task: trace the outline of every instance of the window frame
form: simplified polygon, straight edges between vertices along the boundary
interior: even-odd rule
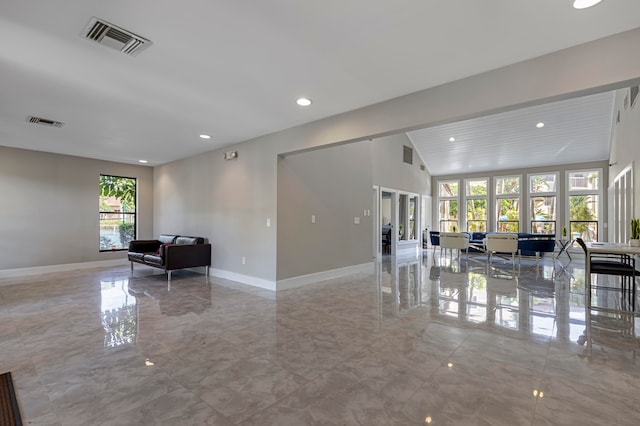
[[[112,246],[109,248],[103,248],[102,246],[103,242],[101,232],[102,234],[103,215],[110,215],[117,214],[121,216],[124,223],[124,217],[126,216],[133,219],[133,233],[132,240],[137,239],[138,221],[138,177],[123,176],[105,173],[100,173],[98,180],[99,189],[98,194],[98,214],[99,218],[98,223],[98,232],[99,242],[98,247],[100,253],[109,252],[125,251],[128,250],[128,245],[120,248],[116,248]],[[117,211],[116,212],[110,211],[102,211],[101,206],[102,196],[100,192],[100,179],[104,176],[114,178],[129,179],[134,181],[135,189],[135,204],[133,212]]]
[[[490,183],[491,181],[489,177],[478,177],[476,178],[467,178],[463,179],[464,191],[463,200],[464,209],[465,213],[464,218],[464,227],[467,232],[475,232],[469,230],[468,202],[475,200],[485,200],[486,204],[486,208],[484,224],[484,231],[476,231],[479,232],[487,232],[489,229],[489,203]],[[467,191],[467,184],[471,181],[484,181],[486,186],[486,194],[482,195],[469,195]],[[481,222],[481,220],[473,220],[473,222]],[[458,219],[460,221],[460,213]]]
[[[529,215],[529,220],[527,224],[529,233],[534,233],[533,228],[534,230],[533,224],[540,222],[549,223],[549,222],[553,223],[554,235],[558,235],[558,214],[560,210],[559,203],[559,198],[560,175],[559,171],[553,171],[549,172],[538,172],[527,174],[527,198],[528,202],[527,207]],[[532,199],[537,197],[555,197],[555,218],[553,221],[543,220],[545,221],[536,220],[534,214],[532,207]],[[532,178],[538,176],[544,176],[547,175],[555,175],[555,191],[547,191],[533,192],[532,187]]]
[[[598,167],[581,169],[565,170],[565,177],[565,225],[568,230],[567,238],[574,240],[571,224],[575,222],[596,222],[596,231],[595,240],[600,240],[603,238],[602,233],[604,230],[603,224],[604,208],[604,203],[608,201],[603,197],[604,173],[603,169]],[[572,220],[571,215],[571,196],[588,196],[593,195],[597,196],[597,220],[581,221]],[[571,190],[570,175],[574,173],[581,173],[584,172],[598,172],[597,185],[597,189],[587,189]],[[584,241],[591,241],[590,237]]]
[[[456,220],[454,224],[459,231],[460,227],[460,187],[461,179],[444,179],[436,181],[436,186],[438,198],[437,201],[438,229],[440,232],[444,232],[448,231],[448,228],[444,230],[442,226],[444,221],[448,223],[455,221],[449,220],[443,220],[440,215],[440,210],[441,202],[446,201],[456,201],[458,206],[458,216]],[[440,184],[453,183],[457,184],[458,188],[457,195],[455,196],[442,196],[440,189]]]
[[[500,223],[509,223],[516,222],[512,220],[504,221],[499,221],[500,213],[500,200],[507,199],[517,199],[519,205],[517,227],[517,232],[521,232],[521,227],[523,211],[522,204],[522,175],[516,174],[511,175],[502,175],[493,177],[493,203],[495,207],[494,216],[495,230],[499,232],[514,232],[512,231],[500,231]],[[518,178],[518,193],[498,194],[497,188],[498,180],[503,179],[507,179],[510,178]]]

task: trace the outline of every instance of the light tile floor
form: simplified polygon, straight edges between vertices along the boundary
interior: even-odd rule
[[[275,293],[213,278],[208,285],[203,275],[188,271],[176,272],[168,289],[164,274],[138,267],[132,276],[128,267],[86,270],[0,280],[0,372],[13,372],[25,423],[33,425],[206,425],[640,425],[640,363],[637,359],[639,326],[633,317],[584,313],[584,260],[523,260],[518,267],[496,258],[490,267],[482,256],[457,259],[430,252],[419,260],[398,260],[387,256],[369,272]],[[593,293],[602,304],[620,303],[617,294]]]

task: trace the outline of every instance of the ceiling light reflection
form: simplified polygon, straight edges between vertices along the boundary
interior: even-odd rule
[[[312,104],[312,102],[310,99],[306,98],[300,98],[295,102],[300,106],[308,106]]]
[[[573,7],[576,9],[585,9],[593,6],[601,2],[601,0],[575,0],[573,3]]]

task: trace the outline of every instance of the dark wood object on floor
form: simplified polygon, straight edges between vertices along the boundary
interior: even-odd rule
[[[1,375],[0,376],[0,426],[22,426],[22,422],[19,407],[17,401],[12,379],[10,371]]]

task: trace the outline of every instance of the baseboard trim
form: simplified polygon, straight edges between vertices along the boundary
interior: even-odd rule
[[[356,265],[305,275],[276,281],[276,286],[278,291],[294,288],[327,280],[338,278],[357,273],[368,273],[373,271],[374,261],[362,264]]]
[[[237,273],[230,271],[213,268],[210,268],[210,275],[214,277],[231,280],[244,284],[256,287],[273,291],[276,291],[276,282],[255,277]]]
[[[114,259],[112,260],[97,261],[76,263],[52,265],[24,268],[0,270],[0,278],[7,278],[50,273],[55,272],[62,272],[80,269],[87,269],[105,267],[121,266],[129,264],[128,259]]]

